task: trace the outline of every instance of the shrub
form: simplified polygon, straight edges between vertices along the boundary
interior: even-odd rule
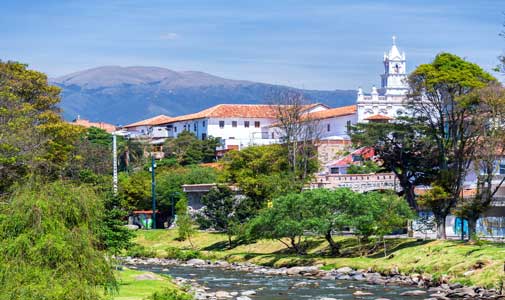
[[[140,258],[151,258],[156,257],[157,254],[155,250],[149,249],[143,246],[139,245],[134,245],[127,250],[126,255],[131,257]]]
[[[145,299],[148,300],[190,300],[194,298],[190,295],[184,292],[179,291],[175,289],[171,289],[167,288],[166,289],[160,292],[156,292],[154,293],[150,296]]]
[[[188,260],[197,258],[201,257],[201,253],[197,250],[184,250],[174,247],[169,247],[165,249],[166,253],[165,258],[185,260]]]

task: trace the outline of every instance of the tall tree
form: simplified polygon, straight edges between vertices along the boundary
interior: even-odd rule
[[[427,126],[423,123],[411,118],[400,118],[390,123],[361,123],[351,128],[351,137],[353,142],[362,146],[369,146],[374,148],[376,155],[380,158],[383,168],[394,173],[397,177],[402,190],[401,194],[405,196],[405,198],[412,209],[417,210],[418,206],[416,201],[415,188],[416,186],[429,183],[433,174],[434,161],[431,141],[426,136]]]
[[[466,97],[475,90],[483,87],[495,80],[492,76],[477,65],[466,61],[455,55],[447,53],[441,53],[435,57],[432,63],[420,65],[409,77],[409,83],[411,91],[409,98],[409,107],[414,117],[421,122],[425,122],[428,126],[427,135],[433,142],[435,146],[437,175],[436,184],[445,190],[450,196],[450,201],[433,212],[437,221],[439,238],[446,239],[445,224],[446,218],[460,198],[463,182],[474,156],[481,133],[481,124],[477,124],[478,119],[471,117],[479,114],[480,102],[476,97]]]
[[[316,146],[320,138],[321,130],[318,120],[311,118],[308,112],[311,106],[307,100],[302,94],[292,91],[288,91],[277,94],[273,97],[273,105],[275,108],[277,123],[276,127],[278,136],[287,149],[288,160],[291,171],[303,181],[312,174],[314,168],[314,164],[317,164],[317,151]]]
[[[473,166],[473,171],[477,179],[476,190],[475,194],[463,197],[458,205],[457,213],[462,217],[468,220],[470,238],[474,238],[476,230],[476,222],[489,207],[494,197],[505,181],[505,175],[501,179],[496,177],[505,154],[505,89],[498,83],[494,83],[484,88],[476,91],[468,96],[477,98],[481,104],[480,113],[474,117],[480,119],[478,123],[482,124],[481,128],[482,132],[475,150],[475,156]]]

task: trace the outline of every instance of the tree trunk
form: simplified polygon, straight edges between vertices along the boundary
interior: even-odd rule
[[[325,235],[325,238],[329,244],[332,257],[333,256],[340,255],[340,245],[334,241],[331,234],[331,230],[328,230]]]
[[[469,240],[475,240],[476,238],[476,226],[478,217],[469,217],[468,219],[467,217],[468,225],[468,234]],[[463,225],[462,228],[463,230]]]
[[[293,249],[294,249],[297,254],[302,255],[304,254],[300,246],[300,245],[299,241],[297,244],[296,239],[296,237],[291,237],[290,240],[291,245]]]
[[[232,237],[229,233],[228,235],[228,243],[229,249],[232,249]]]
[[[443,239],[443,240],[447,239],[446,232],[445,224],[446,222],[446,216],[436,216],[435,219],[436,219],[437,229],[437,239]]]

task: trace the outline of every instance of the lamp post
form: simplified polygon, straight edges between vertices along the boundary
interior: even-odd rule
[[[156,194],[155,189],[156,185],[155,178],[155,170],[156,166],[155,162],[154,155],[151,155],[151,165],[150,169],[151,175],[152,197],[152,229],[156,229]]]

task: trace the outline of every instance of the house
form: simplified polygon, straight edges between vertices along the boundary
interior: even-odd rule
[[[142,137],[155,139],[164,138],[169,136],[168,132],[164,126],[159,126],[160,124],[164,124],[170,121],[172,118],[168,116],[164,115],[160,115],[144,120],[129,124],[121,127],[126,131],[128,136],[134,138],[142,138]]]
[[[364,161],[373,159],[375,155],[375,150],[371,147],[364,147],[354,151],[347,155],[325,166],[326,168],[325,173],[330,174],[338,174],[340,175],[347,174],[347,170],[350,165],[361,165]]]

